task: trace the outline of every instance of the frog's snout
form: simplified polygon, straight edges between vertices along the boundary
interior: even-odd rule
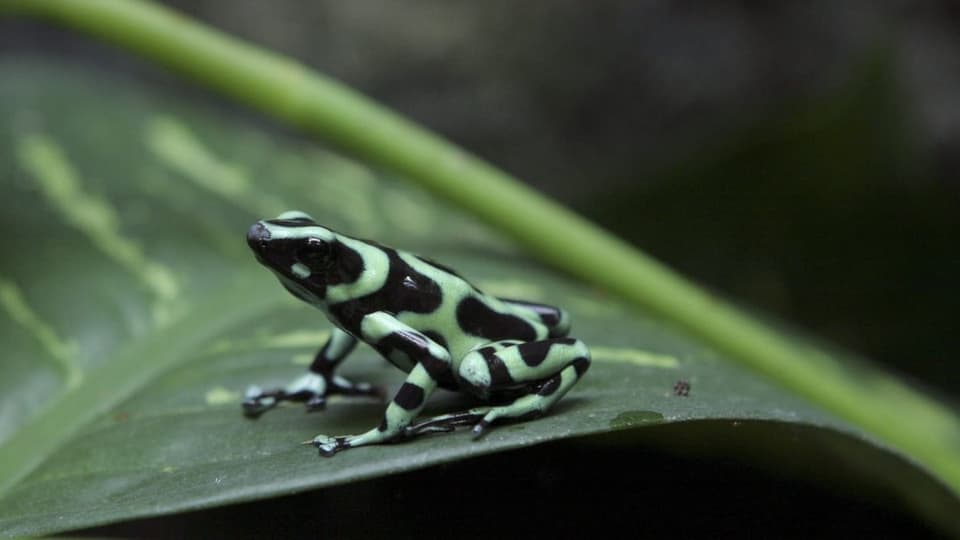
[[[263,222],[257,222],[248,229],[247,236],[247,242],[251,249],[258,253],[262,252],[265,248],[267,243],[271,236],[269,231]]]

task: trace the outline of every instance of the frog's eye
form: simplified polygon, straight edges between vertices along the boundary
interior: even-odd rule
[[[324,266],[329,261],[330,251],[330,244],[317,238],[308,238],[304,246],[299,249],[296,254],[298,260],[304,264],[315,268]]]

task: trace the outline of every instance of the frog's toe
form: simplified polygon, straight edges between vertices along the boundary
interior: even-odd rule
[[[472,427],[472,437],[475,441],[479,439],[487,432],[491,422],[484,418]]]
[[[504,407],[494,407],[487,411],[484,415],[481,420],[474,425],[472,429],[472,438],[476,441],[488,433],[493,423],[504,416]]]
[[[318,394],[314,394],[306,400],[305,407],[307,412],[312,412],[322,410],[324,410],[326,405],[326,396]]]
[[[326,457],[330,457],[339,451],[341,451],[350,447],[348,440],[350,438],[341,436],[337,437],[332,437],[324,435],[317,435],[311,442],[318,450],[321,456]]]
[[[386,394],[384,388],[365,382],[353,382],[339,375],[334,375],[330,382],[330,389],[329,393],[350,396],[360,396],[373,397],[382,401],[386,401]]]
[[[350,390],[344,393],[348,395],[362,396],[367,397],[374,398],[382,402],[386,401],[388,396],[384,387],[364,382],[355,383]]]
[[[242,404],[243,411],[246,416],[255,418],[259,416],[274,405],[272,404],[266,404],[262,401],[257,399],[245,399]]]
[[[246,415],[252,417],[256,417],[271,408],[277,405],[278,401],[277,397],[274,393],[268,392],[264,392],[257,386],[250,386],[245,393],[245,398],[242,403],[242,407]]]
[[[433,433],[452,432],[458,427],[475,425],[476,422],[482,419],[488,408],[479,408],[467,411],[437,416],[417,424],[406,427],[403,432],[404,437],[409,438],[420,435]]]
[[[402,433],[404,438],[410,438],[421,435],[435,433],[446,433],[453,432],[455,429],[454,425],[448,424],[438,424],[434,425],[423,425],[409,426],[405,428]]]

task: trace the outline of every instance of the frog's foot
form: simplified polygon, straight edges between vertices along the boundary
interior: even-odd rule
[[[263,391],[259,386],[251,385],[246,391],[244,400],[242,406],[245,414],[250,417],[256,417],[260,415],[264,412],[276,406],[279,402],[289,398],[285,396],[282,389],[278,389],[267,391]]]
[[[327,395],[332,395],[336,394],[348,396],[363,396],[376,398],[380,401],[384,401],[387,397],[383,388],[364,382],[355,383],[339,375],[333,375],[326,378],[327,388]]]
[[[320,375],[312,373],[306,373],[283,388],[273,389],[264,391],[258,386],[250,386],[245,393],[245,398],[242,404],[245,414],[251,417],[256,417],[284,401],[290,401],[305,402],[308,411],[317,410],[324,408],[328,391],[328,386],[326,378]]]
[[[488,432],[490,427],[496,420],[501,419],[508,421],[523,421],[532,420],[543,416],[545,412],[540,404],[535,402],[540,400],[534,399],[526,400],[526,403],[516,403],[506,406],[491,408],[489,412],[480,419],[473,427],[471,431],[473,440],[477,440],[484,436]]]
[[[309,372],[294,380],[284,388],[265,391],[257,386],[252,386],[247,389],[243,403],[243,409],[247,416],[256,417],[284,401],[304,402],[306,408],[308,412],[325,409],[328,395],[370,396],[382,400],[384,395],[382,389],[368,383],[354,383],[341,376]]]
[[[352,447],[349,441],[354,437],[348,436],[339,436],[333,437],[325,435],[319,435],[309,441],[303,443],[312,445],[318,449],[320,455],[324,457],[331,457],[338,452]]]
[[[317,377],[324,377],[325,383],[325,389],[322,393],[308,390],[308,397],[305,399],[296,399],[305,401],[305,407],[307,412],[311,412],[324,409],[327,401],[327,397],[331,395],[358,396],[364,396],[374,398],[381,402],[385,400],[385,394],[384,389],[366,382],[354,383],[343,377],[337,375],[329,376],[323,376],[308,374]],[[298,391],[302,394],[304,390]]]
[[[397,433],[389,434],[384,432],[377,427],[361,435],[335,436],[319,435],[313,439],[304,443],[312,445],[318,449],[321,456],[326,457],[330,457],[337,453],[346,449],[367,445],[384,443],[398,438]]]
[[[437,416],[416,424],[406,427],[403,432],[403,438],[407,439],[426,434],[451,432],[460,427],[471,426],[473,438],[477,439],[487,433],[491,425],[498,419],[519,421],[533,419],[543,414],[536,399],[518,400],[506,406],[477,408],[466,411]]]
[[[422,422],[406,427],[403,433],[403,438],[412,438],[423,434],[447,432],[453,431],[458,427],[475,425],[478,421],[482,421],[485,414],[489,411],[488,407],[469,410],[457,413],[447,414],[434,417]]]

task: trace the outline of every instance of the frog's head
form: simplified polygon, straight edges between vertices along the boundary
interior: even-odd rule
[[[273,219],[259,221],[251,226],[247,233],[247,242],[259,262],[274,271],[283,285],[295,295],[308,302],[319,302],[324,296],[328,273],[335,264],[335,246],[337,242],[336,233],[319,225],[306,213],[298,211],[288,211]]]

